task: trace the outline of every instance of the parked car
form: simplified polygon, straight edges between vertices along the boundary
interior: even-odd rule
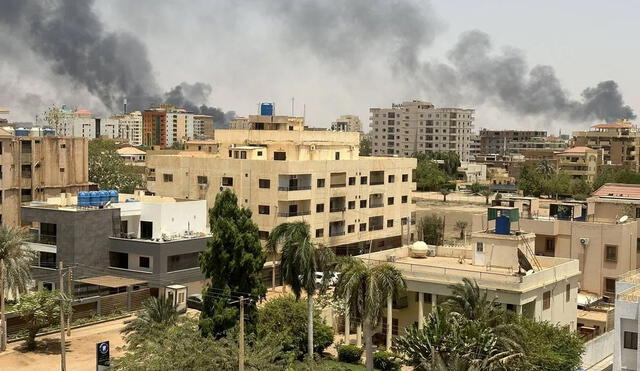
[[[334,272],[328,280],[327,284],[330,286],[334,286],[337,284],[339,277],[339,273],[335,272]],[[315,272],[315,278],[316,284],[322,284],[323,279],[324,277],[324,273],[322,272]]]
[[[203,307],[202,295],[200,294],[194,294],[187,297],[187,307],[201,311]]]

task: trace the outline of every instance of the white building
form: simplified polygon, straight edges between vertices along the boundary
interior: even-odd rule
[[[166,113],[167,131],[167,147],[171,147],[175,143],[183,143],[189,140],[195,139],[194,118],[194,114],[183,109],[175,109]]]
[[[638,370],[638,365],[640,365],[640,353],[638,353],[638,337],[640,321],[640,270],[634,270],[621,275],[616,282],[615,317],[614,331],[615,331],[613,370]]]
[[[350,132],[362,132],[362,125],[360,120],[358,116],[352,115],[343,115],[335,121],[331,123],[331,131]]]
[[[465,181],[468,183],[483,183],[487,181],[487,166],[488,165],[484,164],[462,161],[461,165],[458,169],[459,172],[463,173],[465,177]]]
[[[118,120],[119,124],[119,130],[118,137],[120,138],[127,139],[132,146],[138,146],[142,145],[143,119],[142,115],[140,111],[135,111],[124,115],[114,116],[111,118]]]

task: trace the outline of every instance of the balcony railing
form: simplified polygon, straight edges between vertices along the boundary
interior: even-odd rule
[[[346,183],[339,183],[337,184],[331,184],[330,186],[331,188],[335,188],[346,187]]]
[[[384,180],[371,180],[370,185],[380,185],[384,184]]]
[[[373,231],[382,230],[383,228],[383,226],[381,225],[372,225],[369,227],[369,231]]]
[[[57,236],[53,235],[47,235],[41,234],[34,242],[43,244],[52,245],[56,245],[57,243]]]
[[[370,208],[376,208],[383,207],[384,205],[384,203],[370,203],[369,209]]]
[[[345,231],[343,230],[341,231],[331,231],[329,235],[330,237],[341,236],[345,235]]]
[[[343,205],[342,207],[334,207],[330,208],[330,212],[342,212],[346,211],[346,209]]]
[[[312,213],[309,211],[298,211],[296,212],[279,212],[278,215],[280,217],[289,217],[302,216],[309,215]]]
[[[306,190],[310,190],[311,188],[311,186],[281,186],[277,188],[280,191],[291,191]]]

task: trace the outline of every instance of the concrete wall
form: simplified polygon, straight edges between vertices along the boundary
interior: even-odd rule
[[[585,350],[582,356],[582,369],[588,369],[613,354],[615,335],[614,331],[609,331],[585,343]]]

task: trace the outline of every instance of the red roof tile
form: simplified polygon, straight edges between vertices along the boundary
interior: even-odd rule
[[[593,196],[610,196],[632,198],[640,198],[640,184],[627,184],[611,183],[607,183],[602,186],[592,193]]]

